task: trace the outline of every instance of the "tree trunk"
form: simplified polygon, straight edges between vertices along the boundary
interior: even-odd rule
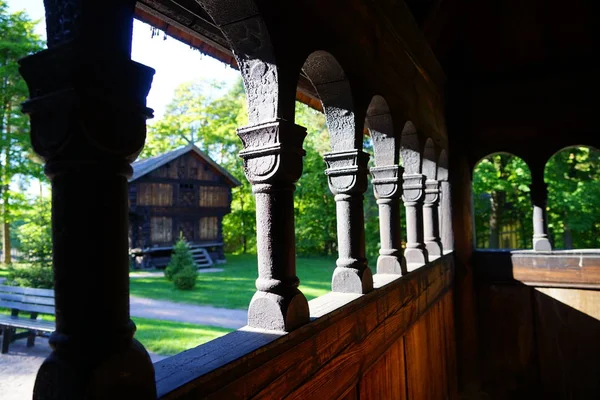
[[[572,230],[567,227],[565,227],[563,235],[564,244],[564,248],[567,249],[573,249],[573,241]]]
[[[491,208],[489,224],[490,229],[489,244],[489,248],[495,249],[500,248],[500,233],[502,225],[501,222],[504,209],[505,197],[505,193],[500,191],[493,191],[490,198]]]
[[[9,264],[13,263],[12,262],[11,252],[10,233],[10,225],[4,221],[3,226],[3,245],[4,263]]]

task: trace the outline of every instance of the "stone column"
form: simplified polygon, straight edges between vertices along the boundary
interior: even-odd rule
[[[372,290],[373,286],[372,274],[367,264],[365,253],[364,215],[363,206],[364,193],[367,187],[367,166],[369,155],[361,150],[338,151],[325,154],[324,158],[328,166],[327,173],[330,191],[335,195],[337,224],[338,248],[339,257],[336,262],[336,267],[332,279],[332,291],[350,293],[366,293]]]
[[[406,264],[401,248],[400,211],[400,198],[402,194],[402,183],[401,183],[403,168],[397,165],[392,165],[381,167],[374,167],[370,169],[373,179],[373,186],[379,209],[380,239],[381,244],[377,264],[377,274],[394,274],[399,275],[407,273]]]
[[[238,134],[244,143],[244,150],[239,153],[244,161],[245,174],[253,187],[256,203],[258,270],[259,276],[256,282],[257,291],[251,300],[248,313],[248,324],[253,327],[271,330],[290,331],[308,322],[309,318],[308,304],[304,295],[298,290],[299,280],[296,275],[295,254],[294,210],[293,195],[295,188],[294,184],[302,174],[302,158],[305,153],[301,146],[307,133],[304,128],[284,120],[278,120],[239,129]]]
[[[536,251],[551,251],[552,249],[551,245],[548,239],[547,220],[546,216],[547,194],[547,186],[543,180],[534,180],[530,186],[533,209],[533,249]]]
[[[448,251],[454,249],[454,240],[452,224],[451,188],[450,183],[446,180],[439,180],[440,188],[440,202],[438,208],[439,231],[443,250]]]
[[[438,206],[439,202],[439,184],[437,180],[426,180],[425,185],[425,192],[423,208],[423,218],[424,240],[428,255],[430,260],[431,259],[439,257],[443,254],[442,245],[439,235]]]
[[[128,205],[128,179],[133,171],[130,164],[143,148],[146,130],[145,119],[151,116],[151,110],[145,107],[154,71],[129,59],[126,43],[116,46],[113,53],[108,43],[95,47],[93,37],[80,37],[53,47],[56,21],[48,20],[49,49],[21,60],[21,72],[28,84],[31,98],[23,106],[23,111],[31,117],[31,141],[34,149],[46,162],[45,171],[52,184],[52,224],[56,319],[56,329],[49,341],[53,351],[38,370],[33,399],[60,399],[117,398],[156,399],[154,369],[148,354],[141,344],[134,339],[135,326],[129,314]],[[119,27],[127,11],[132,22],[134,2],[117,8],[110,0],[103,5],[119,14],[116,22],[106,24],[107,31]],[[48,14],[72,9],[63,6],[47,9]],[[62,26],[72,26],[73,22],[63,15]],[[92,16],[87,16],[102,20],[103,14]],[[120,36],[111,31],[107,37]]]
[[[405,257],[408,271],[411,271],[428,262],[428,253],[423,241],[424,234],[423,231],[423,217],[422,210],[423,206],[424,188],[425,177],[421,174],[409,174],[403,173],[403,199],[406,211],[407,242],[404,255]]]

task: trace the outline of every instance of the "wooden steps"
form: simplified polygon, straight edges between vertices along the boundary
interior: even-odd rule
[[[210,255],[205,248],[196,246],[191,246],[190,249],[193,258],[198,268],[206,268],[213,267],[214,263]]]

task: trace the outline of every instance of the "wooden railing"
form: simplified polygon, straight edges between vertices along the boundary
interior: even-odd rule
[[[452,285],[454,267],[453,254],[448,254],[405,276],[374,274],[374,290],[366,294],[330,293],[309,302],[311,322],[289,333],[259,330],[246,327],[215,340],[159,362],[155,366],[158,397],[163,399],[198,398],[232,399],[237,398],[287,398],[310,399],[360,398],[371,399],[396,398],[452,398],[456,395]]]
[[[523,251],[476,251],[473,257],[478,313],[480,367],[483,390],[489,398],[560,398],[585,399],[600,398],[600,374],[597,363],[600,349],[600,250],[570,250],[545,252]]]

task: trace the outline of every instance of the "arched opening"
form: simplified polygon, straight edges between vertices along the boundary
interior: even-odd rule
[[[531,173],[526,163],[519,157],[506,153],[495,153],[484,158],[477,163],[473,171],[473,195],[475,230],[475,248],[492,249],[527,249],[532,247],[532,233],[531,202],[530,195]]]
[[[319,50],[310,54],[302,66],[302,72],[312,84],[321,101],[327,126],[331,151],[322,155],[328,167],[325,171],[330,191],[335,195],[337,236],[337,250],[338,256],[332,280],[332,290],[353,293],[366,293],[372,289],[372,273],[367,264],[365,245],[365,229],[363,193],[367,190],[367,166],[369,155],[363,151],[363,123],[357,121],[350,84],[342,67],[333,55],[325,51]]]
[[[561,150],[553,155],[547,162],[544,171],[544,179],[547,186],[548,196],[547,202],[548,228],[550,237],[555,249],[567,249],[600,248],[600,209],[596,200],[600,197],[600,151],[596,148],[584,146],[573,146]]]

